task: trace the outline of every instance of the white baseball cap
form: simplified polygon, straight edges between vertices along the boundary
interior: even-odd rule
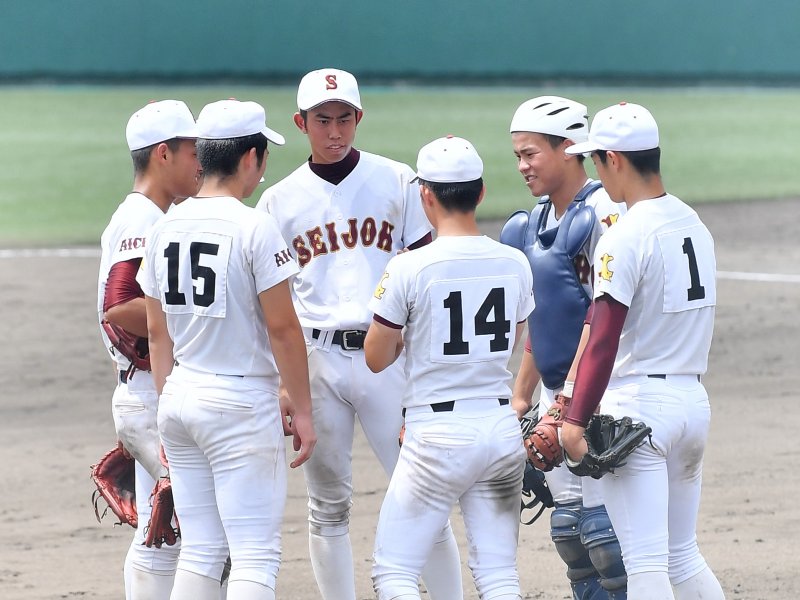
[[[198,138],[214,140],[236,138],[262,133],[268,140],[278,145],[282,145],[286,142],[283,136],[266,126],[266,116],[265,109],[256,102],[229,99],[214,102],[206,105],[201,111],[197,119]]]
[[[468,182],[481,178],[483,173],[483,162],[472,144],[464,138],[449,135],[433,141],[421,148],[418,155],[417,164],[417,179],[435,183],[445,183]]]
[[[541,96],[526,101],[518,107],[511,121],[510,132],[530,132],[557,136],[569,139],[576,143],[587,142],[589,129],[588,114],[587,106],[566,98],[555,96]]]
[[[170,139],[179,138],[193,139],[198,137],[197,127],[192,113],[184,102],[175,100],[152,101],[133,114],[128,121],[126,128],[126,138],[128,146],[131,151],[138,150]]]
[[[659,146],[659,136],[657,124],[651,113],[645,108],[637,104],[622,102],[598,112],[592,121],[588,141],[570,146],[564,151],[568,154],[590,153],[597,150],[626,151],[639,151],[653,149]]]
[[[326,102],[337,101],[347,103],[358,110],[362,110],[360,95],[356,79],[351,73],[333,68],[324,68],[307,73],[300,82],[297,95],[297,105],[300,110],[310,110]]]

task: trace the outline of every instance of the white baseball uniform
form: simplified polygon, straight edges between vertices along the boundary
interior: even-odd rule
[[[129,600],[137,597],[135,575],[128,567],[163,576],[175,574],[180,544],[158,548],[144,546],[144,527],[149,521],[151,508],[148,499],[155,484],[155,479],[167,473],[159,459],[160,443],[156,420],[158,400],[151,373],[147,371],[135,371],[130,378],[126,373],[131,362],[113,348],[104,330],[100,327],[103,342],[118,370],[117,386],[112,397],[112,411],[117,436],[136,459],[136,483],[137,509],[140,526],[135,533],[126,561],[126,595]],[[148,233],[154,223],[164,214],[156,204],[142,194],[134,192],[129,194],[116,210],[101,237],[101,257],[98,280],[97,310],[99,322],[103,320],[103,309],[108,275],[116,263],[144,257]]]
[[[336,568],[343,571],[348,566],[343,556],[352,554],[349,539],[349,513],[352,503],[352,449],[356,414],[370,446],[388,475],[394,469],[399,451],[397,439],[402,424],[401,397],[406,384],[401,360],[376,375],[365,364],[362,341],[373,315],[367,304],[391,257],[429,234],[432,229],[421,207],[418,184],[410,182],[416,175],[407,165],[360,150],[358,164],[337,186],[316,175],[306,163],[264,192],[257,206],[274,216],[301,269],[293,280],[294,304],[309,346],[309,370],[317,443],[314,454],[303,466],[309,494],[309,528],[312,563],[323,597],[330,586],[341,599],[354,594],[354,583],[341,572],[331,572],[332,561],[341,560]],[[455,544],[449,524],[441,533],[442,544]],[[454,598],[455,591],[449,588],[439,600]],[[435,583],[426,579],[431,595],[436,598]]]
[[[597,188],[586,200],[586,205],[592,207],[597,218],[597,222],[588,239],[574,260],[575,270],[588,296],[592,298],[592,276],[591,267],[593,263],[595,249],[600,238],[627,210],[626,205],[612,201],[604,188]],[[602,504],[599,486],[595,480],[574,476],[563,464],[545,473],[546,480],[555,502],[562,504],[583,498],[583,504],[589,508]],[[539,417],[542,418],[553,404],[556,391],[540,385]],[[556,218],[555,211],[551,208],[548,214],[545,229],[550,229],[558,226],[560,219]],[[584,185],[594,182],[590,178]]]
[[[712,336],[716,299],[716,269],[713,238],[694,211],[676,197],[668,195],[635,203],[617,225],[601,238],[595,256],[595,298],[607,294],[628,308],[610,381],[602,400],[602,412],[641,421],[652,427],[652,444],[646,443],[632,454],[624,467],[600,480],[607,508],[620,542],[629,579],[628,593],[631,598],[656,597],[636,588],[636,574],[667,571],[674,587],[708,568],[696,543],[696,524],[700,497],[702,462],[710,421],[709,398],[699,378],[706,370]],[[722,598],[709,590],[708,598]]]
[[[518,421],[509,404],[511,374],[507,367],[515,343],[516,324],[525,320],[533,308],[531,269],[523,253],[483,236],[441,237],[426,247],[392,258],[369,306],[378,316],[398,326],[405,326],[406,370],[407,385],[403,402],[406,414],[405,440],[382,507],[375,542],[373,580],[379,599],[419,596],[417,581],[428,554],[456,502],[460,504],[470,542],[470,563],[480,598],[518,597],[520,592],[516,561],[519,521],[519,495],[525,460]]]
[[[160,300],[174,348],[176,366],[168,377],[159,404],[158,425],[170,469],[174,498],[183,538],[178,569],[219,580],[229,547],[232,563],[228,590],[232,593],[237,581],[254,582],[274,589],[280,560],[280,531],[286,494],[286,473],[284,440],[277,397],[278,377],[258,294],[289,278],[298,270],[273,219],[231,197],[191,198],[176,206],[153,228],[139,280],[146,295]],[[176,578],[175,593],[179,595],[179,582]]]

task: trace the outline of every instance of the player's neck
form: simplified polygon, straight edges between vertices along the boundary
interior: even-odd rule
[[[588,177],[583,167],[570,174],[570,175],[559,188],[548,196],[555,210],[555,216],[560,219],[585,184]]]
[[[443,213],[437,216],[435,226],[437,237],[456,236],[477,236],[482,235],[475,218],[475,212],[467,213]]]
[[[175,199],[169,192],[152,179],[147,177],[135,177],[133,187],[133,191],[146,197],[157,206],[159,207],[161,211],[166,213],[169,207]]]
[[[654,175],[646,178],[638,178],[632,179],[627,187],[624,191],[624,200],[628,210],[634,205],[639,202],[664,196],[666,192],[660,177]]]
[[[232,197],[241,201],[244,197],[245,191],[245,184],[236,177],[228,177],[224,178],[212,177],[206,177],[200,189],[196,195],[198,197]]]

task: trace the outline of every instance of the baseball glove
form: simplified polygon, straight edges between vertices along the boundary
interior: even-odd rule
[[[174,501],[169,477],[162,477],[157,481],[150,498],[152,509],[150,520],[145,530],[145,538],[144,545],[151,548],[154,544],[158,549],[164,544],[172,546],[176,543],[180,533],[177,517],[174,512]],[[171,523],[175,517],[175,526]]]
[[[109,509],[114,513],[119,520],[119,524],[128,524],[135,529],[138,524],[138,519],[135,494],[135,464],[133,458],[126,458],[121,448],[116,447],[104,455],[97,464],[91,466],[91,477],[97,487],[92,496],[95,512],[98,522],[104,517]],[[99,511],[98,503],[101,496],[108,505],[101,515]]]
[[[652,429],[643,423],[633,423],[630,417],[624,417],[616,420],[612,415],[596,414],[591,419],[584,433],[584,437],[588,446],[588,451],[578,463],[565,455],[565,463],[571,472],[579,476],[589,476],[598,479],[607,473],[612,473],[618,468],[625,464],[625,459],[651,435]]]
[[[105,320],[102,320],[101,324],[113,347],[130,361],[135,368],[143,371],[147,371],[151,370],[149,355],[149,346],[147,338],[139,337],[128,332],[124,329]]]
[[[528,427],[528,432],[523,425],[523,439],[530,463],[539,470],[546,472],[560,465],[563,460],[563,452],[559,437],[559,429],[562,425],[566,410],[570,399],[558,394],[553,404],[542,418]]]

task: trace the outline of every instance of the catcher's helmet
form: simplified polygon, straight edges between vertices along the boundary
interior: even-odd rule
[[[529,525],[539,518],[546,508],[552,508],[554,505],[553,497],[546,482],[544,473],[540,470],[535,468],[527,461],[523,480],[521,506],[521,514],[520,519],[523,524]],[[524,520],[522,516],[525,510],[535,510],[534,515],[528,520]]]
[[[557,136],[569,139],[576,143],[587,141],[589,128],[587,107],[577,102],[557,96],[541,96],[529,100],[520,105],[516,111],[511,121],[510,132],[531,132]]]

